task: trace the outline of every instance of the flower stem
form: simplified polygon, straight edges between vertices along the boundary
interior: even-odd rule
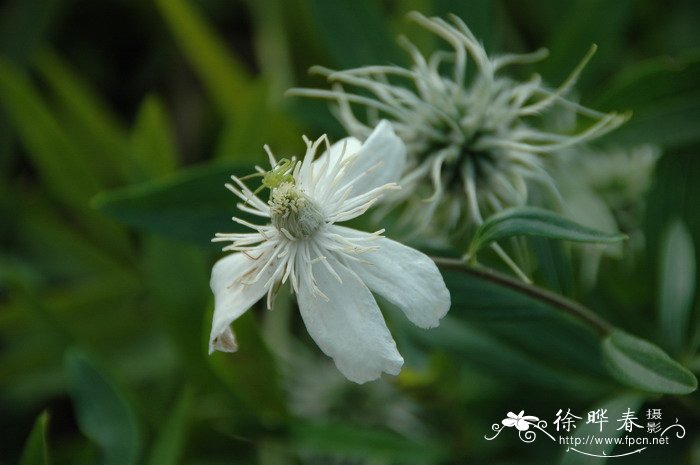
[[[456,270],[499,284],[546,303],[553,307],[566,313],[587,325],[597,332],[601,338],[606,336],[614,330],[613,325],[586,307],[574,301],[560,295],[524,282],[517,280],[498,272],[486,268],[469,266],[459,259],[440,257],[432,257],[433,261],[441,268]]]

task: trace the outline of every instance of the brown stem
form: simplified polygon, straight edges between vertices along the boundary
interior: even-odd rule
[[[563,311],[594,329],[603,338],[613,331],[614,326],[581,304],[549,291],[514,279],[501,273],[489,269],[467,266],[462,260],[443,257],[431,257],[439,267],[460,271],[504,286],[546,303],[555,308]]]

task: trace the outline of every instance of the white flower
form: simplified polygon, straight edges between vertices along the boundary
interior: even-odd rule
[[[289,280],[296,295],[300,312],[309,333],[324,353],[331,357],[340,371],[350,380],[361,383],[378,378],[383,373],[398,374],[403,362],[370,289],[401,309],[411,321],[422,328],[436,327],[450,307],[450,295],[436,266],[425,254],[381,236],[383,230],[369,234],[336,224],[363,215],[386,191],[398,188],[396,184],[405,163],[405,147],[387,121],[380,123],[363,144],[351,137],[330,146],[325,136],[312,143],[306,139],[307,151],[303,161],[284,161],[279,164],[267,150],[273,169],[263,177],[263,185],[271,188],[270,199],[266,204],[238,178],[232,177],[236,185],[226,186],[243,201],[239,209],[253,215],[269,219],[270,224],[259,226],[237,218],[233,220],[253,229],[252,233],[217,234],[214,241],[232,241],[224,250],[236,252],[216,262],[212,272],[211,286],[215,296],[215,309],[209,350],[232,351],[236,349],[235,339],[228,325],[266,294],[268,309],[279,285]],[[312,160],[322,142],[328,147],[318,160]]]
[[[524,411],[520,411],[517,415],[512,412],[507,412],[507,418],[502,420],[502,424],[507,427],[511,427],[515,426],[519,431],[527,431],[531,424],[536,424],[539,420],[539,418],[534,416],[525,416]]]
[[[410,69],[390,65],[367,66],[349,70],[335,71],[318,67],[312,68],[335,84],[332,90],[308,89],[292,89],[289,94],[330,99],[337,103],[337,116],[350,134],[361,139],[368,136],[376,118],[389,118],[408,149],[408,164],[401,181],[402,191],[389,198],[395,203],[407,201],[409,216],[423,226],[427,226],[438,212],[440,229],[463,227],[467,229],[482,223],[484,216],[510,206],[522,205],[528,201],[528,184],[538,184],[557,197],[556,188],[546,166],[548,156],[562,149],[598,137],[623,123],[628,116],[613,113],[605,114],[587,108],[565,98],[594,50],[588,54],[558,89],[548,89],[537,74],[527,81],[519,82],[499,74],[507,65],[536,62],[548,54],[544,49],[529,54],[512,54],[490,57],[463,21],[453,15],[450,23],[438,18],[427,18],[415,12],[409,15],[414,21],[445,40],[453,50],[435,52],[429,58],[422,55],[414,45],[402,38],[413,62]],[[591,124],[578,132],[562,133],[546,129],[545,117],[556,108],[568,109],[590,120]],[[367,110],[367,123],[355,116],[354,109],[358,106]],[[467,73],[468,59],[474,60],[474,73]],[[357,90],[347,91],[343,85]]]

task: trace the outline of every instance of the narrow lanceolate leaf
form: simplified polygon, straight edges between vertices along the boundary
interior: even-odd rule
[[[138,112],[136,120],[130,136],[129,154],[132,162],[131,173],[132,179],[145,180],[171,173],[177,167],[179,158],[168,120],[167,112],[162,102],[156,96],[149,96],[144,99]]]
[[[475,234],[469,249],[471,256],[490,243],[513,236],[534,236],[578,242],[601,243],[611,243],[623,240],[625,236],[619,233],[608,233],[596,230],[576,223],[551,211],[533,207],[518,207],[505,210],[488,218],[478,229]]]
[[[542,300],[523,288],[517,289],[458,268],[448,270],[443,262],[442,273],[451,295],[450,314],[442,320],[440,326],[428,332],[413,329],[409,324],[405,328],[409,335],[422,345],[447,351],[469,366],[496,376],[517,379],[519,383],[538,388],[554,389],[575,395],[577,399],[587,398],[610,389],[612,382],[603,366],[599,338],[592,328],[558,309],[551,301]]]
[[[6,111],[36,169],[49,189],[57,196],[72,206],[83,206],[88,198],[100,189],[87,159],[76,147],[64,132],[54,116],[47,107],[27,77],[11,63],[0,59],[0,102]]]
[[[239,108],[241,99],[246,99],[251,85],[251,79],[245,67],[237,61],[199,11],[186,0],[156,0],[156,5],[183,52],[206,89],[212,101],[219,109],[222,115],[229,116]]]
[[[129,465],[137,463],[139,459],[141,442],[137,421],[130,407],[122,393],[103,375],[84,353],[74,348],[65,355],[65,368],[69,384],[69,390],[74,403],[78,424],[82,433],[98,445],[101,451],[103,465]]]
[[[244,171],[229,164],[212,164],[180,171],[168,177],[100,194],[93,201],[93,205],[103,213],[127,225],[175,239],[204,244],[209,243],[215,232],[231,232],[242,231],[243,227],[231,221],[232,215],[240,213],[236,208],[236,201],[224,186],[230,179],[231,174],[241,175]]]
[[[37,419],[33,428],[25,444],[24,449],[19,464],[22,465],[49,465],[47,441],[47,429],[49,418],[48,412],[44,411]]]
[[[65,204],[81,212],[76,221],[89,232],[96,242],[101,242],[106,249],[113,250],[125,256],[129,254],[129,245],[121,231],[90,212],[87,208],[89,199],[100,190],[102,181],[96,171],[94,160],[94,154],[86,152],[65,130],[60,121],[47,105],[28,77],[21,70],[11,63],[0,58],[0,107],[6,111],[9,119],[18,135],[27,155],[46,187],[54,196]]]
[[[658,305],[662,339],[666,347],[673,353],[678,353],[683,349],[688,337],[688,328],[696,286],[696,273],[695,252],[692,239],[688,230],[681,220],[676,220],[669,225],[665,233],[662,245],[659,272],[659,288]]]
[[[615,330],[603,340],[602,347],[605,360],[611,375],[623,383],[642,390],[656,393],[675,394],[687,394],[697,390],[697,380],[692,373],[671,358],[661,349],[649,342],[618,330]]]
[[[93,91],[88,83],[59,56],[47,49],[36,55],[35,63],[44,80],[55,96],[61,112],[61,125],[75,143],[80,145],[81,149],[90,155],[88,160],[94,166],[93,170],[107,181],[119,180],[125,174],[126,148],[126,133],[121,124],[98,94]]]
[[[178,465],[185,449],[188,418],[192,402],[192,392],[189,388],[185,388],[166,420],[156,439],[155,443],[151,451],[148,463],[150,465]]]

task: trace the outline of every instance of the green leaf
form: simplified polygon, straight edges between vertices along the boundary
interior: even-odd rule
[[[49,419],[48,413],[45,410],[37,419],[28,439],[25,444],[19,464],[22,465],[49,465],[49,459],[47,441],[47,430]]]
[[[585,90],[596,87],[600,78],[609,72],[611,62],[617,63],[617,58],[623,51],[626,27],[633,17],[632,11],[636,3],[632,0],[620,0],[613,2],[602,0],[578,0],[573,2],[568,2],[564,14],[546,26],[551,32],[547,40],[547,46],[550,50],[550,57],[538,67],[547,82],[553,85],[561,83],[581,59],[592,44],[600,45],[595,58],[589,62],[579,79],[578,88]],[[538,8],[547,8],[546,4]],[[533,10],[539,7],[533,5]]]
[[[132,178],[142,181],[171,173],[175,170],[179,163],[179,157],[170,127],[166,110],[162,102],[156,96],[148,96],[143,101],[139,109],[130,138],[130,155],[134,165]]]
[[[692,93],[697,91],[697,82],[700,77],[700,55],[696,53],[687,56],[675,57],[660,57],[649,60],[624,68],[613,79],[610,85],[604,87],[605,91],[595,102],[595,106],[605,110],[624,109],[638,110],[646,106],[656,106],[668,99],[673,99],[680,94]]]
[[[185,388],[164,423],[163,427],[160,431],[156,439],[147,463],[150,465],[176,465],[180,463],[185,450],[188,421],[188,418],[192,403],[193,395],[191,389]]]
[[[236,160],[241,164],[252,163],[262,153],[261,148],[266,144],[270,146],[274,152],[279,152],[280,149],[290,147],[297,150],[302,146],[301,133],[296,122],[278,110],[282,103],[271,104],[271,89],[262,80],[248,91],[245,102],[239,102],[239,105],[246,105],[240,109],[244,115],[242,118],[231,118],[227,119],[217,142],[214,157],[218,160]]]
[[[103,180],[102,184],[114,184],[114,181],[122,179],[126,173],[126,131],[107,105],[91,88],[90,84],[84,80],[65,62],[57,55],[49,50],[43,50],[34,61],[38,70],[56,97],[61,111],[61,125],[75,143],[80,145],[83,152],[91,154],[88,160],[93,166],[92,171],[98,173]]]
[[[349,457],[357,459],[367,459],[383,463],[435,463],[440,462],[448,456],[448,451],[440,444],[406,438],[391,432],[354,425],[330,424],[318,424],[299,422],[292,425],[292,432],[296,445],[301,451],[310,452],[324,456]]]
[[[199,166],[180,171],[168,177],[100,194],[94,198],[93,204],[98,210],[116,220],[131,226],[171,238],[201,244],[210,244],[211,239],[216,232],[230,232],[243,231],[243,227],[231,221],[231,217],[235,215],[244,218],[249,218],[236,209],[238,198],[224,187],[232,174],[241,175],[243,171],[235,165],[219,163]]]
[[[661,335],[665,346],[673,353],[677,354],[683,350],[688,338],[688,327],[690,320],[697,282],[696,277],[695,251],[692,238],[682,220],[677,219],[669,225],[664,235],[659,263],[659,288],[658,305]]]
[[[122,256],[129,256],[131,252],[127,238],[113,223],[107,222],[88,208],[88,200],[100,190],[101,184],[92,159],[92,154],[85,153],[66,133],[56,117],[42,99],[28,78],[14,65],[0,58],[0,104],[4,106],[29,158],[42,180],[42,184],[59,200],[81,214],[73,218],[75,228],[83,228],[106,249],[114,251]]]
[[[536,265],[535,276],[537,282],[541,282],[543,286],[560,294],[568,296],[572,295],[574,287],[574,274],[570,256],[563,243],[554,240],[538,237],[533,237],[529,240],[535,260]]]
[[[88,200],[100,190],[99,177],[95,171],[90,154],[85,153],[64,131],[59,121],[46,105],[28,78],[14,65],[0,58],[0,103],[4,106],[15,129],[18,134],[33,165],[38,172],[46,188],[65,204],[80,212],[80,216],[76,218],[74,226],[85,228],[95,240],[100,242],[106,249],[115,251],[124,257],[130,255],[130,245],[121,231],[88,209]]]
[[[512,379],[523,385],[552,388],[576,394],[579,399],[610,388],[612,383],[602,363],[599,339],[594,331],[569,315],[528,293],[459,269],[443,269],[442,273],[451,295],[452,304],[449,314],[438,327],[428,332],[406,325],[406,331],[426,346],[443,348],[466,363],[501,378]]]
[[[610,143],[625,144],[655,143],[668,148],[676,148],[691,144],[700,140],[700,94],[696,84],[700,78],[700,55],[694,54],[674,58],[666,57],[654,59],[625,69],[616,76],[606,92],[597,100],[595,106],[604,110],[633,110],[633,118],[602,140]]]
[[[629,121],[609,135],[601,139],[601,143],[624,145],[650,143],[658,145],[668,150],[673,150],[692,145],[700,141],[700,91],[686,95],[680,95],[673,99],[669,99],[663,102],[654,102],[649,106],[634,112],[632,117]]]
[[[246,99],[251,87],[251,79],[248,72],[243,65],[236,60],[202,15],[191,5],[185,0],[157,0],[156,5],[182,50],[209,94],[210,99],[218,108],[222,115],[229,116],[238,109],[242,107],[241,101]],[[239,111],[238,116],[243,116]]]
[[[0,100],[7,111],[34,165],[48,187],[59,197],[71,205],[83,207],[88,199],[99,190],[99,186],[86,158],[69,139],[59,124],[36,91],[27,77],[11,63],[0,59]]]
[[[235,393],[245,406],[257,417],[258,421],[264,424],[274,425],[282,423],[287,415],[287,407],[285,403],[285,397],[275,358],[267,344],[263,339],[259,326],[252,311],[250,310],[236,320],[232,325],[239,347],[237,353],[226,353],[216,352],[208,358],[209,365],[230,390]],[[207,346],[204,342],[202,348]]]
[[[125,277],[133,276],[133,263],[129,259],[135,258],[125,254],[112,254],[98,243],[88,237],[72,224],[67,224],[64,214],[56,211],[54,205],[33,201],[26,203],[33,207],[18,214],[15,219],[17,231],[21,238],[21,248],[33,258],[33,265],[47,275],[66,279],[116,273]]]
[[[586,335],[556,320],[548,320],[535,315],[528,320],[524,317],[498,320],[480,321],[463,314],[463,308],[451,308],[452,316],[444,317],[439,327],[427,332],[405,324],[406,332],[422,346],[434,350],[446,351],[452,358],[465,367],[465,372],[476,370],[523,389],[540,389],[555,390],[580,399],[591,398],[609,390],[610,384],[602,366],[595,366],[597,351]],[[516,309],[524,313],[528,311],[527,307]],[[573,358],[566,359],[565,354],[574,354]]]
[[[626,333],[620,330],[615,330],[602,342],[603,354],[610,373],[622,383],[649,392],[672,394],[687,394],[697,390],[697,380],[692,373],[671,358],[663,351],[652,343]]]
[[[209,288],[209,270],[201,253],[193,246],[167,240],[160,237],[146,237],[144,243],[145,278],[147,286],[159,305],[165,328],[168,332],[173,343],[179,350],[182,359],[193,376],[202,377],[200,369],[206,365],[201,353],[203,347],[201,338],[202,326],[202,312],[206,308],[211,295]],[[192,311],[197,308],[201,311]]]
[[[275,93],[270,83],[274,79],[253,79],[243,63],[239,62],[203,16],[186,0],[157,0],[156,4],[188,61],[203,84],[211,102],[216,106],[224,120],[225,129],[216,151],[216,158],[240,159],[242,153],[259,151],[265,143],[275,148],[286,145],[290,140],[299,141],[296,124],[281,111],[283,105],[280,101],[282,89],[277,87]]]
[[[584,423],[585,419],[579,422],[572,437],[585,441],[588,436],[593,436],[609,438],[616,438],[625,433],[624,429],[619,429],[616,421],[629,409],[634,412],[644,403],[644,397],[636,394],[624,394],[615,397],[593,407],[591,411],[601,409],[605,410],[608,423],[603,423],[601,433],[601,425],[597,423]],[[608,457],[595,457],[578,453],[567,447],[561,457],[560,465],[602,465],[606,463]],[[615,447],[614,441],[612,444],[594,445],[583,445],[576,446],[577,450],[590,454],[603,455],[610,455]]]
[[[602,232],[583,226],[550,211],[534,207],[517,207],[504,210],[486,219],[476,232],[469,247],[469,255],[473,256],[478,251],[490,243],[513,236],[535,236],[579,242],[608,243],[617,242],[626,238],[623,234]]]
[[[700,178],[700,158],[694,150],[683,154],[669,154],[661,157],[657,164],[653,185],[647,196],[647,206],[645,218],[646,225],[645,232],[648,239],[647,250],[660,250],[663,245],[663,234],[669,223],[679,218],[684,222],[696,243],[700,242],[700,217],[697,206],[700,202],[700,184],[696,180]]]
[[[129,465],[138,463],[141,446],[141,439],[138,425],[135,417],[123,394],[115,387],[84,353],[77,349],[71,349],[66,354],[64,363],[69,385],[69,391],[73,400],[79,427],[83,434],[100,446],[103,465]]]
[[[262,73],[266,80],[271,80],[274,95],[282,95],[284,91],[295,83],[294,67],[290,51],[291,46],[285,19],[291,17],[290,12],[293,6],[286,2],[280,2],[276,0],[248,0],[246,4],[250,10],[253,28],[255,50]],[[298,21],[298,17],[294,17],[294,22]]]
[[[341,0],[337,1],[315,0],[308,0],[316,31],[321,35],[321,43],[326,45],[329,55],[333,61],[332,65],[342,69],[370,65],[382,65],[392,63],[400,63],[405,58],[398,50],[393,37],[388,34],[378,2],[370,0]],[[348,46],[350,39],[353,46]]]

